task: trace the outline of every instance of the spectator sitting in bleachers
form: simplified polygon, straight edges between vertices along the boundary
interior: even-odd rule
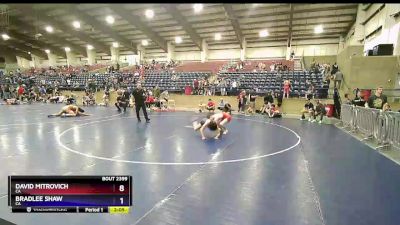
[[[307,99],[303,109],[301,111],[301,119],[299,120],[305,120],[305,114],[308,114],[309,116],[309,121],[312,121],[314,116],[314,106],[311,102],[310,99]]]
[[[314,96],[315,88],[313,84],[310,83],[308,86],[308,88],[306,92],[305,97],[306,99],[310,99],[312,98],[313,100]]]

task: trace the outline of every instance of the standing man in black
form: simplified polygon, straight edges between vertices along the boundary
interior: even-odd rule
[[[133,90],[132,94],[135,100],[136,115],[137,115],[138,122],[142,122],[141,121],[139,114],[140,108],[142,108],[147,124],[148,122],[149,124],[150,120],[148,117],[145,104],[145,92],[141,86],[142,85],[138,84],[136,89]]]

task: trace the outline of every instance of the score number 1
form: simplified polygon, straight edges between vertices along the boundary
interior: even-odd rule
[[[125,190],[125,189],[124,185],[120,185],[119,187],[119,191],[122,192],[126,191]],[[120,199],[121,206],[122,205],[124,204],[124,200],[122,196]]]

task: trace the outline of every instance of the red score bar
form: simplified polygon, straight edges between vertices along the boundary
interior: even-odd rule
[[[130,194],[129,185],[125,184],[108,183],[102,184],[88,184],[70,183],[68,189],[35,189],[21,190],[21,194],[42,195],[57,195],[80,194],[84,194],[82,195],[91,194]],[[120,187],[122,185],[124,186],[121,190]]]

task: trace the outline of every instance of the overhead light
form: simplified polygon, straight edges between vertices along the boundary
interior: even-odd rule
[[[221,40],[222,37],[220,33],[216,33],[215,36],[215,40]]]
[[[87,47],[88,51],[89,50],[95,49],[94,48],[92,45],[88,44]]]
[[[266,30],[262,30],[259,32],[259,36],[262,37],[267,37],[269,34],[270,33]]]
[[[314,33],[319,34],[323,32],[323,26],[321,25],[319,25],[314,28]]]
[[[182,38],[180,36],[176,36],[178,37],[175,37],[175,43],[179,44],[180,43],[182,42]]]
[[[3,40],[9,40],[10,38],[11,37],[7,34],[3,33],[2,36]]]
[[[141,42],[143,46],[147,46],[148,45],[148,41],[146,40],[142,40],[142,42]]]
[[[44,51],[48,54],[51,52],[49,51],[51,50],[47,49]]]
[[[65,47],[65,50],[66,52],[70,52],[71,50],[69,47]]]
[[[203,7],[203,4],[194,4],[193,7],[195,13],[197,13],[201,11],[202,11]]]
[[[46,26],[45,29],[48,33],[52,33],[54,31],[53,27],[49,26]]]
[[[119,43],[117,42],[113,42],[112,46],[115,48],[118,48],[119,47]]]
[[[80,29],[81,25],[79,21],[74,21],[72,24],[74,28],[79,29]]]
[[[145,12],[145,16],[150,19],[154,17],[154,11],[150,9],[147,9]]]
[[[106,22],[109,24],[113,24],[115,21],[114,17],[110,15],[109,14],[106,18]]]
[[[31,52],[29,50],[28,54],[31,55]]]

